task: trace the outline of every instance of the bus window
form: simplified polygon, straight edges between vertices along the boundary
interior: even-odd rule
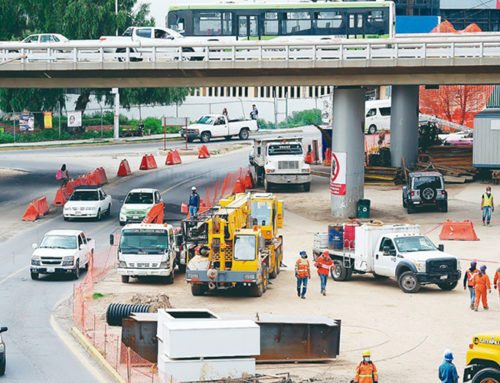
[[[264,26],[264,35],[269,36],[278,36],[279,32],[279,28],[278,13],[276,12],[267,12],[265,13]]]
[[[176,25],[176,29],[179,33],[180,32],[184,31],[184,24],[185,22],[183,17],[178,17]]]
[[[307,12],[285,12],[285,20],[283,21],[284,25],[284,34],[292,35],[295,34],[309,34],[312,28],[311,19],[311,15]]]
[[[315,12],[315,28],[322,29],[336,29],[341,27],[342,23],[342,16],[340,12],[336,11],[321,11],[319,12]]]
[[[216,11],[203,11],[196,14],[194,18],[194,35],[209,36],[217,36],[221,35],[222,30],[221,13]]]
[[[229,36],[233,34],[232,27],[232,13],[230,12],[224,12],[222,16],[222,34],[226,36]]]

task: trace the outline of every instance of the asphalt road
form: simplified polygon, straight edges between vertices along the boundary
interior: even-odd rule
[[[29,274],[29,264],[32,251],[32,243],[40,241],[44,233],[52,229],[81,229],[96,240],[97,252],[104,250],[108,247],[109,234],[120,229],[117,216],[123,198],[130,189],[138,187],[154,187],[162,192],[168,208],[167,220],[173,223],[181,218],[180,211],[180,204],[187,200],[191,186],[195,185],[203,192],[207,186],[213,186],[216,181],[222,181],[226,174],[248,164],[247,153],[241,153],[147,173],[106,189],[113,198],[112,215],[100,222],[89,221],[65,222],[60,215],[49,221],[41,220],[32,224],[33,228],[23,232],[0,244],[0,325],[9,327],[9,331],[4,335],[7,346],[7,371],[5,377],[1,378],[2,383],[23,382],[93,382],[97,379],[66,347],[51,326],[50,315],[56,304],[71,293],[74,281],[64,277],[43,277],[38,281],[31,281]],[[32,173],[17,184],[9,186],[9,193],[16,193],[16,189],[26,181],[32,182],[34,186],[45,177],[39,166],[43,161],[42,157],[40,163],[25,164]],[[8,161],[3,154],[2,166],[9,167]],[[47,150],[72,150],[68,148],[40,150],[41,155]],[[56,164],[42,164],[53,169]],[[102,146],[102,150],[109,150],[113,147]],[[88,171],[82,163],[82,171]],[[144,145],[154,145],[157,149],[158,143]],[[10,152],[13,160],[15,152]]]

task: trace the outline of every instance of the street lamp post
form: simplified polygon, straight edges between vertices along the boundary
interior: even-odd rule
[[[116,30],[115,32],[117,37],[118,35],[118,0],[115,0],[115,19]]]

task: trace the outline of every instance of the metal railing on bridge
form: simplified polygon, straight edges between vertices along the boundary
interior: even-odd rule
[[[369,61],[407,59],[414,60],[500,58],[500,34],[496,35],[465,37],[456,35],[439,39],[431,38],[410,39],[406,38],[351,40],[335,40],[318,43],[300,40],[284,42],[276,41],[238,41],[229,43],[201,41],[182,44],[170,41],[151,41],[121,42],[90,40],[77,40],[60,43],[37,44],[13,42],[0,42],[0,69],[5,70],[20,63],[27,64],[36,62],[57,63],[84,63],[133,62],[150,63],[185,61],[227,62],[236,61],[256,61],[263,62],[305,60],[314,62],[329,61],[362,60]],[[424,65],[415,60],[414,66]]]

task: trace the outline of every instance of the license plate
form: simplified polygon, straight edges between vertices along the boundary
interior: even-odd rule
[[[133,219],[138,219],[140,217],[136,216],[133,216]]]
[[[444,280],[448,278],[448,276],[446,275],[444,275],[439,277],[441,278],[439,279]]]
[[[48,273],[54,273],[55,272],[55,268],[51,267],[53,268],[48,268],[46,269]]]
[[[75,211],[75,215],[80,215],[83,213],[80,211]]]

